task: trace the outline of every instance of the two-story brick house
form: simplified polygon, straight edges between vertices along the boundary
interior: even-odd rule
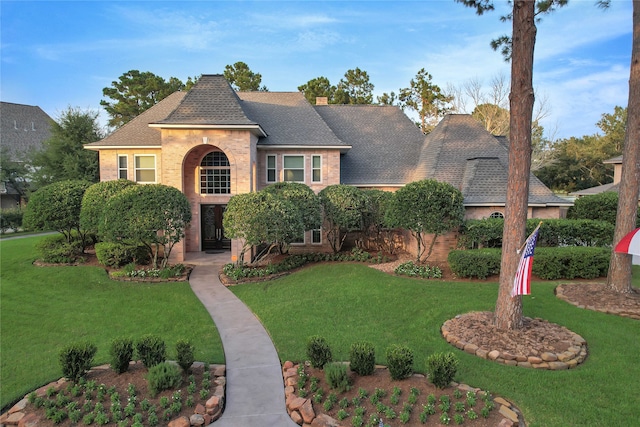
[[[468,115],[449,115],[426,137],[398,107],[369,105],[311,105],[300,92],[235,92],[221,75],[203,75],[189,92],[175,92],[101,141],[85,145],[89,149],[99,151],[101,181],[125,178],[141,183],[160,183],[178,188],[189,198],[192,208],[193,220],[184,240],[174,250],[176,259],[183,260],[186,252],[194,252],[223,247],[230,248],[232,260],[239,254],[238,243],[227,240],[222,229],[222,217],[226,204],[233,195],[257,191],[274,182],[291,181],[305,183],[316,192],[331,184],[344,184],[392,191],[418,179],[433,178],[451,183],[463,192],[468,217],[482,217],[503,213],[506,194],[507,148],[502,140],[491,135]],[[530,216],[558,218],[569,203],[558,198],[532,175],[530,195]],[[323,245],[322,231],[315,230],[305,233],[305,245]]]

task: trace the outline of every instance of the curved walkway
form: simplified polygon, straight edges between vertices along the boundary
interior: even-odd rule
[[[267,332],[260,322],[242,302],[220,282],[218,275],[223,265],[228,262],[229,253],[209,255],[202,253],[195,255],[189,254],[185,262],[196,265],[190,276],[189,282],[193,291],[208,311],[217,327],[223,344],[226,363],[226,402],[222,417],[210,426],[217,427],[297,427],[286,412],[282,368],[274,346]]]

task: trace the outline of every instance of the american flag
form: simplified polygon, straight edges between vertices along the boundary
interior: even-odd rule
[[[540,226],[540,223],[527,239],[519,263],[518,268],[516,273],[512,290],[511,297],[515,297],[517,295],[530,295],[530,289],[531,275],[534,253]]]

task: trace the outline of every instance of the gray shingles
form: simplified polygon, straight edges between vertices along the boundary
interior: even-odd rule
[[[6,148],[12,160],[25,161],[27,156],[34,150],[39,150],[43,148],[43,142],[47,140],[51,137],[51,128],[53,121],[40,107],[6,102],[0,102],[0,147]]]
[[[424,135],[398,107],[369,105],[327,105],[314,108],[338,137],[353,147],[341,157],[341,182],[345,184],[365,186],[370,185],[404,185],[414,168],[418,159],[416,154],[423,145]]]

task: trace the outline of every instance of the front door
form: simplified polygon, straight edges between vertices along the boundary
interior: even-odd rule
[[[218,249],[231,249],[231,240],[224,237],[223,220],[223,215],[226,205],[201,205],[201,225],[202,251]]]

